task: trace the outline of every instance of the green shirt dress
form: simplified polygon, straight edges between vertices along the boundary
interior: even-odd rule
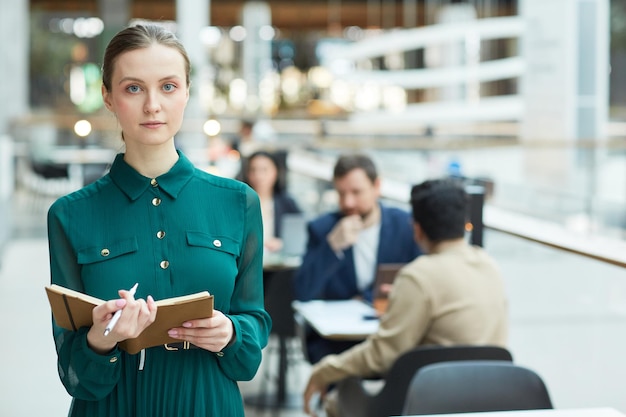
[[[89,348],[86,341],[87,328],[71,331],[60,328],[53,321],[53,331],[58,357],[58,371],[65,388],[73,398],[69,416],[162,417],[186,416],[244,416],[243,403],[237,381],[252,379],[258,369],[271,327],[271,320],[264,308],[262,275],[263,237],[259,196],[248,186],[235,180],[214,176],[195,168],[180,151],[179,159],[169,172],[156,178],[145,178],[125,162],[122,154],[117,155],[109,173],[96,182],[57,200],[48,211],[48,231],[52,282],[106,300],[118,298],[118,289],[128,289],[138,281],[137,299],[153,295],[155,300],[184,295],[206,290],[214,295],[215,308],[228,316],[234,324],[235,340],[221,352],[211,352],[200,348],[169,350],[162,346],[146,349],[135,356],[115,348],[109,355],[99,355]]]

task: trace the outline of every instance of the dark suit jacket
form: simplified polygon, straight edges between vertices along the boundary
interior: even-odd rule
[[[338,212],[323,215],[308,224],[308,241],[306,251],[301,265],[295,276],[294,288],[296,300],[307,301],[314,299],[324,299],[333,300],[348,299],[360,295],[371,301],[372,289],[368,288],[362,295],[358,289],[352,248],[345,249],[343,260],[338,257],[327,242],[327,236],[343,215]],[[376,264],[389,263],[407,263],[415,259],[421,252],[414,240],[410,214],[403,210],[381,205],[381,225],[377,260]]]
[[[301,211],[294,199],[285,193],[279,193],[274,195],[274,237],[282,237],[282,229],[281,231],[282,223],[281,221],[284,214],[290,214],[301,213]]]
[[[338,300],[352,298],[359,295],[370,301],[372,296],[371,286],[362,294],[358,289],[352,248],[345,249],[342,260],[335,254],[327,241],[327,236],[343,215],[338,212],[322,215],[308,224],[308,239],[306,252],[301,265],[294,277],[294,295],[297,300],[306,301],[317,299]],[[415,259],[421,252],[414,240],[410,214],[397,208],[381,206],[381,225],[377,260],[376,264],[389,263],[407,263]],[[326,355],[340,353],[358,343],[349,341],[332,341],[323,338],[311,329],[306,328],[306,348],[308,359],[313,365]]]

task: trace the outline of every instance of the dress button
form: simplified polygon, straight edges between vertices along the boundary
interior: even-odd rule
[[[110,364],[111,363],[113,363],[117,362],[118,358],[117,357],[113,357],[109,359]]]
[[[160,267],[163,269],[167,269],[169,266],[169,261],[165,260],[160,262]]]
[[[161,203],[161,199],[157,197],[156,197],[152,199],[152,202],[153,206],[159,206]]]
[[[218,248],[222,246],[222,242],[220,240],[216,239],[213,241],[213,245]]]
[[[105,248],[103,249],[102,249],[100,253],[102,254],[100,255],[105,257],[109,255],[110,253],[109,249]]]
[[[163,231],[158,231],[156,235],[158,239],[163,239],[165,236],[165,232]]]
[[[150,180],[150,183],[152,187],[157,187],[158,185],[158,183],[156,179],[154,178]]]
[[[223,357],[224,355],[224,353],[220,351],[221,352],[217,352],[216,355],[219,357]]]

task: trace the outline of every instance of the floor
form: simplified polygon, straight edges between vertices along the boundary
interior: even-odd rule
[[[556,408],[587,407],[613,407],[626,413],[626,381],[626,273],[623,269],[562,252],[488,230],[484,240],[486,248],[500,264],[506,282],[510,305],[510,347],[516,362],[534,369],[544,378]],[[0,316],[4,318],[0,325],[4,343],[0,343],[0,351],[5,359],[0,376],[0,416],[27,417],[38,415],[57,417],[66,415],[70,399],[58,379],[55,364],[55,355],[49,323],[49,309],[43,288],[49,281],[47,246],[44,215],[48,202],[39,200],[34,205],[31,196],[18,192],[13,201],[13,237],[0,253]],[[279,409],[262,409],[247,404],[246,415],[253,416],[303,417],[299,399],[309,371],[308,365],[298,355],[299,347],[294,340],[293,357],[288,376],[288,391],[295,407]],[[276,340],[272,340],[265,352],[263,363],[254,381],[240,383],[244,397],[250,399],[263,391],[274,392],[276,377]]]

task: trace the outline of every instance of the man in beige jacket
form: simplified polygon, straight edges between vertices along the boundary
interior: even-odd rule
[[[378,331],[356,346],[338,355],[328,355],[314,366],[304,394],[304,405],[306,414],[315,415],[309,404],[315,393],[325,397],[326,414],[330,417],[336,416],[336,399],[333,391],[326,395],[329,386],[344,378],[351,376],[370,377],[384,374],[401,354],[420,345],[488,344],[506,346],[508,331],[508,316],[506,294],[499,271],[491,257],[481,248],[469,245],[464,238],[468,207],[468,197],[460,184],[452,180],[444,179],[426,181],[413,187],[411,194],[412,215],[415,239],[425,253],[404,267],[396,277],[391,291],[388,308],[381,318]]]

